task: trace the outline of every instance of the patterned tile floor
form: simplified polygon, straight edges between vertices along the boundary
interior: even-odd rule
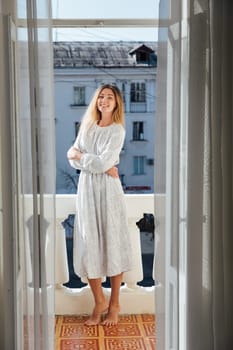
[[[120,315],[118,326],[104,327],[100,325],[94,326],[85,326],[84,322],[89,316],[56,316],[56,350],[155,350],[155,317],[151,314],[144,314],[140,315]]]

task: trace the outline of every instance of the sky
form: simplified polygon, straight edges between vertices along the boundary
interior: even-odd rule
[[[159,0],[117,0],[110,2],[110,0],[52,0],[52,10],[54,18],[152,18],[158,18],[158,6]]]
[[[76,18],[81,19],[133,19],[154,19],[158,18],[158,6],[159,0],[118,0],[111,2],[108,0],[52,0],[52,8],[53,18],[61,18],[72,19]],[[127,41],[157,41],[157,28],[101,28],[75,28],[74,29],[56,28],[53,31],[53,40],[56,41],[120,41],[118,40]]]

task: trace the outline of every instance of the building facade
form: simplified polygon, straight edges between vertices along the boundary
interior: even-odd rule
[[[57,193],[68,193],[75,192],[78,178],[78,172],[71,168],[67,160],[66,153],[76,137],[82,117],[94,92],[99,85],[107,83],[116,84],[121,91],[124,99],[126,138],[120,157],[119,172],[125,193],[154,193],[154,139],[156,96],[156,69],[157,65],[156,42],[54,42],[54,75],[55,97],[56,139],[57,169]]]

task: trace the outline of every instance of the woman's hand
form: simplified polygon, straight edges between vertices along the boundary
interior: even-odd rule
[[[114,166],[105,172],[107,173],[107,174],[115,178],[118,178],[119,176],[118,172],[118,168]]]
[[[67,154],[67,158],[70,160],[80,160],[82,156],[82,153],[76,148],[72,146],[68,151]]]

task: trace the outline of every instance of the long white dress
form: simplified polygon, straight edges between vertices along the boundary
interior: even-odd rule
[[[114,123],[106,127],[99,127],[96,122],[85,134],[80,132],[74,144],[83,154],[80,161],[70,161],[71,166],[81,170],[78,183],[76,209],[76,214],[74,234],[74,270],[79,277],[97,278],[105,276],[113,276],[132,269],[132,251],[128,227],[124,193],[119,178],[114,178],[107,174],[106,171],[119,163],[119,155],[122,148],[125,136],[125,130],[122,125]]]

